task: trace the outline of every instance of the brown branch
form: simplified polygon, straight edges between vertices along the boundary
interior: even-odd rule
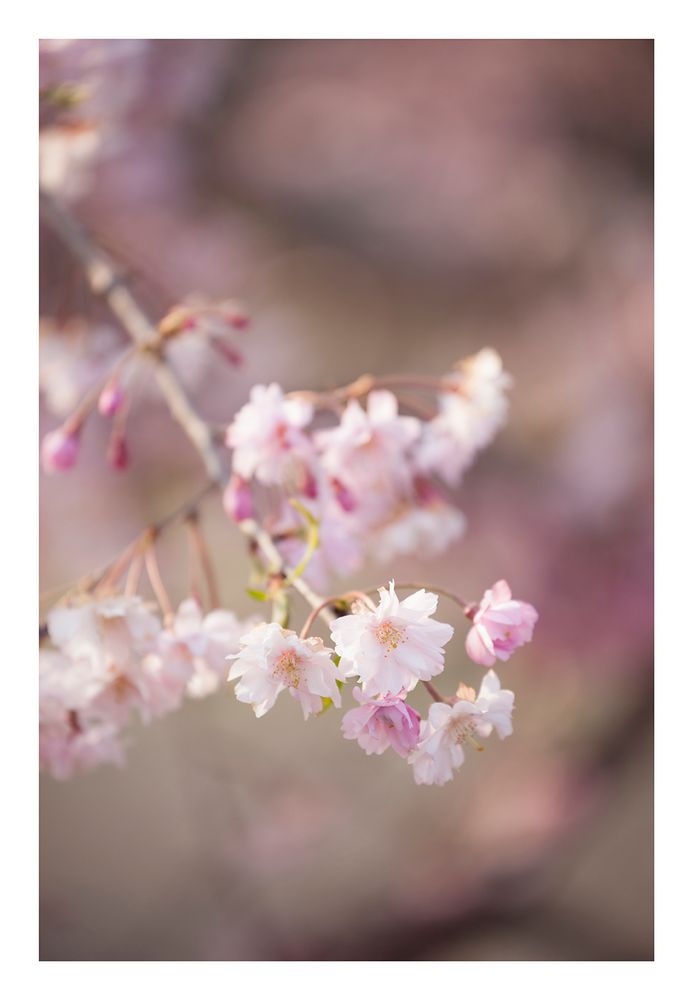
[[[105,254],[99,250],[65,207],[49,194],[41,193],[40,203],[44,216],[64,243],[81,262],[91,289],[96,296],[102,297],[134,343],[151,354],[155,377],[173,418],[183,429],[201,456],[210,479],[219,484],[223,482],[223,467],[217,451],[212,430],[194,409],[177,377],[168,364],[162,351],[159,333],[137,302],[125,282]]]
[[[224,476],[222,464],[218,454],[215,431],[194,409],[177,377],[169,365],[162,350],[159,333],[130,291],[125,280],[116,270],[108,258],[94,243],[65,207],[50,195],[41,192],[40,203],[44,216],[64,243],[82,263],[92,292],[96,295],[102,297],[134,343],[152,355],[157,381],[174,419],[183,429],[201,456],[210,480],[205,493],[214,485],[223,486]],[[286,576],[290,573],[270,535],[254,521],[249,519],[241,523],[241,529],[264,555],[274,573]],[[291,580],[291,585],[313,609],[323,601],[302,578]],[[327,609],[322,609],[321,616],[329,623],[333,619]],[[97,575],[96,584],[110,568],[110,563],[103,573]]]

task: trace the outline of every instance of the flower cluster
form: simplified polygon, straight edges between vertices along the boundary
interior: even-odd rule
[[[146,722],[178,708],[185,696],[200,698],[218,689],[226,669],[225,656],[238,645],[251,622],[239,622],[232,612],[218,609],[204,616],[195,600],[185,600],[166,628],[140,597],[118,596],[86,600],[74,606],[56,607],[48,614],[47,627],[53,648],[40,650],[40,766],[60,779],[103,762],[123,762],[123,732],[134,716]]]
[[[264,525],[279,542],[280,550],[291,566],[299,560],[302,551],[300,518],[287,501],[297,497],[320,523],[320,549],[309,570],[311,581],[320,586],[331,574],[357,571],[369,551],[384,560],[421,549],[435,556],[463,533],[466,524],[462,513],[445,499],[436,478],[448,487],[456,487],[477,452],[488,444],[503,422],[507,408],[506,393],[510,381],[495,350],[486,349],[460,363],[445,379],[422,380],[424,387],[437,391],[437,408],[427,417],[401,414],[397,395],[385,387],[363,392],[361,380],[347,394],[285,394],[278,384],[257,385],[227,430],[226,443],[232,450],[233,475],[224,506],[237,521],[264,509]],[[319,410],[339,413],[336,426],[312,429]]]
[[[275,623],[258,625],[240,640],[240,651],[227,657],[234,662],[227,677],[236,681],[237,699],[250,704],[259,718],[268,711],[285,688],[301,705],[305,718],[320,713],[331,704],[341,708],[341,688],[350,679],[357,680],[353,695],[359,706],[345,713],[341,726],[345,738],[355,740],[369,754],[382,754],[389,746],[412,765],[415,781],[420,784],[445,784],[464,760],[464,745],[482,749],[478,741],[496,733],[502,740],[512,733],[513,692],[501,689],[497,675],[489,669],[478,692],[461,683],[454,698],[444,700],[429,682],[444,671],[445,647],[454,634],[453,626],[433,619],[439,598],[422,588],[400,602],[392,580],[388,589],[380,588],[377,608],[364,593],[348,613],[331,622],[332,648],[326,648],[320,638],[306,638]],[[478,608],[471,606],[465,611],[474,620],[466,645],[472,659],[484,665],[489,661],[489,644],[499,658],[506,660],[517,647],[530,640],[538,614],[532,606],[512,599],[507,583],[501,580],[487,593]],[[425,721],[407,702],[407,696],[421,681],[436,698]]]

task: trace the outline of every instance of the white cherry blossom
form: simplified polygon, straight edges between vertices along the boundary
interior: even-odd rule
[[[470,745],[479,750],[478,738],[487,738],[494,730],[502,740],[512,733],[511,717],[514,705],[514,692],[500,688],[500,682],[494,671],[490,670],[485,676],[476,699],[471,689],[463,690],[464,696],[451,705],[437,701],[430,707],[428,719],[422,724],[419,745],[408,758],[414,769],[414,777],[417,784],[444,784],[453,778],[453,771],[461,766],[464,761],[464,745]]]
[[[228,680],[238,680],[235,690],[238,700],[251,704],[257,718],[263,716],[274,704],[279,694],[285,690],[300,703],[305,718],[320,712],[323,707],[323,698],[330,698],[337,707],[341,707],[341,696],[337,681],[341,679],[340,672],[334,664],[331,651],[325,647],[319,638],[300,639],[295,632],[283,628],[277,623],[264,623],[256,627],[240,639],[240,652],[226,658],[235,661],[229,672]]]
[[[438,596],[421,589],[400,602],[395,592],[395,583],[391,581],[388,589],[380,588],[380,604],[374,611],[361,606],[353,613],[337,619],[330,628],[336,651],[341,658],[340,669],[348,676],[359,676],[365,695],[396,694],[403,689],[410,690],[421,680],[428,680],[442,672],[444,665],[444,647],[453,635],[454,629],[448,624],[436,621],[431,618],[437,608]]]

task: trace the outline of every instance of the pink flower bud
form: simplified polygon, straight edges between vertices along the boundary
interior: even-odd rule
[[[337,501],[345,512],[350,513],[356,509],[357,503],[354,496],[344,485],[340,480],[333,478],[332,483]]]
[[[109,465],[114,469],[120,471],[125,470],[129,464],[129,454],[125,439],[121,434],[114,434],[111,438],[108,445],[107,458]]]
[[[212,337],[211,341],[213,345],[224,358],[230,364],[234,367],[240,367],[243,362],[243,357],[235,348],[220,337]]]
[[[98,409],[100,414],[105,417],[112,417],[120,410],[125,400],[125,393],[123,387],[117,379],[110,379],[104,387],[99,397],[98,404]]]
[[[41,459],[43,470],[48,474],[60,471],[66,471],[75,465],[79,451],[79,439],[78,432],[69,432],[64,428],[60,428],[47,434],[43,439],[41,447]]]
[[[227,515],[237,523],[253,517],[253,502],[252,493],[249,483],[238,475],[233,475],[229,481],[223,493],[222,504]]]

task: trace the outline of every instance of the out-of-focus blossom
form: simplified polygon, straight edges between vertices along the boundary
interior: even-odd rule
[[[395,592],[395,582],[391,580],[389,590],[380,587],[380,604],[373,612],[362,606],[354,613],[338,618],[330,627],[337,654],[341,657],[340,666],[346,676],[359,676],[365,695],[393,694],[413,689],[419,680],[428,680],[442,672],[444,665],[444,646],[452,637],[454,630],[450,625],[436,621],[430,617],[436,612],[438,597],[421,589],[400,602]]]
[[[114,597],[101,600],[91,600],[75,607],[59,607],[52,609],[47,618],[49,635],[55,647],[72,660],[86,662],[90,666],[92,682],[100,686],[90,701],[90,708],[108,720],[123,724],[135,708],[146,721],[152,714],[158,714],[155,695],[143,666],[143,657],[153,649],[162,625],[158,617],[151,613],[139,597]]]
[[[451,705],[441,702],[434,703],[430,708],[428,718],[422,725],[420,742],[409,758],[414,770],[414,777],[417,784],[443,784],[452,779],[454,770],[464,762],[463,745],[469,744],[481,750],[476,738],[487,738],[494,730],[502,740],[512,733],[511,717],[514,705],[514,692],[500,688],[500,682],[494,671],[488,671],[483,680],[477,698],[471,688],[464,691],[465,696]]]
[[[222,501],[224,509],[229,518],[237,523],[253,517],[254,512],[252,490],[248,481],[234,473],[230,478],[224,490]]]
[[[356,687],[353,693],[360,706],[345,713],[342,722],[342,731],[346,739],[356,739],[359,745],[368,754],[382,754],[389,746],[404,759],[415,749],[419,740],[420,716],[400,695],[388,695],[373,699],[368,698]]]
[[[67,471],[75,465],[79,454],[79,433],[63,428],[59,428],[54,431],[47,433],[43,439],[41,447],[41,460],[43,471],[49,474],[56,472]]]
[[[80,197],[88,188],[91,168],[96,160],[113,152],[124,139],[121,122],[144,83],[144,58],[148,43],[142,40],[43,40],[40,44],[40,122],[39,169],[41,185],[46,190],[66,198]]]
[[[473,626],[466,639],[466,650],[471,659],[480,665],[490,667],[496,662],[496,658],[506,662],[515,650],[531,640],[538,615],[536,609],[530,604],[512,599],[510,587],[504,579],[495,583],[491,589],[486,591],[482,600],[473,617]]]
[[[332,659],[332,655],[319,638],[300,639],[295,632],[283,628],[277,623],[264,623],[256,627],[240,639],[241,652],[226,658],[236,660],[229,672],[228,680],[239,679],[235,689],[238,700],[251,704],[257,718],[263,716],[274,704],[279,693],[286,689],[300,704],[305,718],[320,712],[324,706],[323,698],[331,699],[336,706],[341,706],[340,690],[337,684],[340,674]]]
[[[386,561],[398,555],[420,552],[430,556],[437,555],[447,550],[450,545],[464,534],[466,526],[466,518],[460,510],[447,502],[435,491],[430,490],[424,499],[411,504],[406,504],[379,528],[374,548],[377,558],[381,561]]]
[[[160,633],[157,644],[157,651],[148,661],[153,664],[153,657],[158,657],[166,664],[170,664],[174,673],[177,664],[183,688],[191,697],[201,698],[217,690],[226,673],[226,658],[229,654],[239,652],[241,636],[257,623],[254,619],[239,621],[231,611],[218,608],[205,616],[196,600],[187,598],[179,607],[171,626]]]
[[[341,491],[346,490],[355,513],[362,525],[371,525],[378,522],[411,490],[412,470],[408,452],[421,433],[420,421],[413,417],[399,416],[397,398],[390,391],[378,390],[369,394],[365,411],[356,400],[351,400],[345,408],[338,427],[315,433],[315,439],[325,471],[339,482]]]
[[[312,445],[302,429],[312,420],[313,411],[311,405],[299,399],[287,399],[279,385],[274,383],[267,386],[257,385],[251,390],[250,401],[241,408],[227,431],[226,442],[233,451],[233,468],[235,473],[248,480],[254,477],[265,485],[281,484],[303,467],[312,455]]]
[[[473,460],[478,451],[487,446],[505,421],[507,410],[506,392],[511,383],[510,376],[503,371],[501,358],[495,350],[487,348],[460,363],[450,381],[456,382],[456,389],[439,396],[439,414],[424,426],[421,441],[416,454],[416,465],[422,472],[438,474],[449,486],[457,485],[463,473]]]
[[[39,760],[41,768],[62,781],[76,773],[106,762],[123,764],[124,756],[117,724],[102,719],[89,710],[90,701],[100,690],[100,681],[94,677],[92,667],[88,660],[74,660],[57,651],[41,650],[39,656]]]

